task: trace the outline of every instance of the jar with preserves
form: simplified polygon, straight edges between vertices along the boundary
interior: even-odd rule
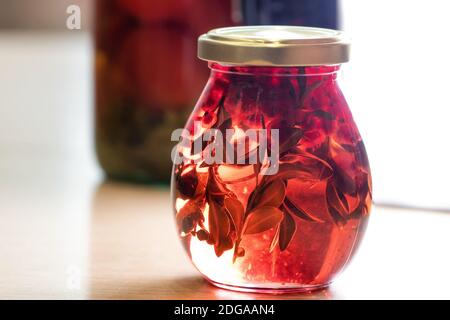
[[[211,73],[206,86],[181,135],[182,139],[174,153],[176,157],[172,177],[172,195],[178,234],[192,262],[204,277],[217,286],[242,291],[269,292],[301,292],[325,287],[342,271],[358,247],[366,229],[371,205],[372,191],[369,164],[364,145],[338,82],[339,67],[349,59],[349,43],[341,32],[327,29],[281,26],[251,26],[216,29],[199,37],[198,57],[209,62]]]
[[[171,144],[159,142],[168,140],[172,131],[184,124],[208,76],[208,68],[196,59],[196,40],[198,36],[212,28],[233,25],[231,6],[231,0],[218,1],[202,0],[96,0],[95,37],[95,82],[96,104],[95,137],[97,157],[103,170],[108,177],[137,182],[156,182],[169,183],[171,163],[170,158]]]

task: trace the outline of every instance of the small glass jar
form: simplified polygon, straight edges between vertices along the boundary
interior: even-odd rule
[[[185,128],[183,142],[176,151],[188,157],[174,165],[172,179],[172,195],[179,235],[192,262],[205,278],[220,287],[244,291],[269,292],[294,292],[309,291],[327,286],[346,265],[357,248],[365,231],[371,206],[371,176],[365,148],[337,80],[340,64],[348,61],[349,45],[341,32],[325,29],[298,27],[260,26],[224,28],[213,30],[199,38],[198,57],[209,62],[211,73],[206,86]],[[219,139],[201,139],[201,148],[196,148],[196,142],[208,129],[215,129],[216,134],[227,129],[234,130],[230,138],[234,146],[244,142],[244,158],[239,162],[231,162],[223,155],[215,163],[205,160],[205,151],[217,157],[219,143],[212,149],[207,147]],[[250,129],[266,130],[267,144],[260,138],[252,140],[244,134]],[[250,154],[264,145],[268,147],[261,157],[251,163]],[[269,153],[274,158],[277,171],[267,175]]]

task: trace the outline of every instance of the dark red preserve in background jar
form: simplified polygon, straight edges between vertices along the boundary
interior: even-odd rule
[[[169,182],[171,164],[170,157],[171,143],[167,143],[173,130],[183,125],[208,76],[208,69],[196,59],[196,40],[199,35],[214,27],[234,25],[231,16],[231,1],[185,0],[96,0],[96,32],[95,43],[96,113],[95,132],[97,156],[102,167],[108,177],[145,182]]]

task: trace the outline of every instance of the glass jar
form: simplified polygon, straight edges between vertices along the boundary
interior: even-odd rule
[[[173,153],[177,156],[172,175],[172,196],[179,236],[192,262],[205,278],[217,286],[244,291],[271,292],[286,292],[307,291],[327,286],[345,266],[358,247],[367,225],[371,204],[371,176],[365,148],[337,80],[340,64],[348,61],[349,44],[341,32],[325,29],[298,27],[261,26],[216,29],[199,38],[199,58],[209,61],[211,72],[209,80],[182,134],[178,147]],[[221,145],[237,147],[220,151],[222,137],[230,139]],[[247,134],[249,129],[266,134],[255,137]],[[240,154],[238,144],[244,145]]]
[[[173,145],[159,142],[167,139],[175,128],[183,126],[208,76],[208,68],[196,59],[196,40],[199,35],[215,27],[232,25],[231,14],[231,0],[212,2],[208,0],[96,0],[96,31],[95,44],[96,112],[95,135],[97,156],[101,166],[108,177],[138,182],[169,182],[171,165],[170,152]]]

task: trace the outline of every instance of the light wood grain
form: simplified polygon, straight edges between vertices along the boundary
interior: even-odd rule
[[[187,258],[176,236],[167,188],[138,186],[112,182],[92,182],[91,189],[87,180],[84,186],[53,188],[37,179],[33,184],[40,185],[46,192],[31,188],[27,190],[25,181],[14,189],[12,185],[0,184],[2,194],[9,193],[9,200],[2,197],[1,208],[0,243],[0,299],[43,299],[52,298],[99,299],[294,299],[390,298],[448,297],[446,288],[449,284],[448,269],[450,265],[446,247],[450,239],[448,231],[450,220],[447,214],[376,208],[373,213],[367,236],[356,258],[340,279],[328,289],[310,294],[274,296],[231,292],[213,287],[203,280]],[[79,271],[79,287],[73,287],[73,269]],[[92,190],[80,195],[75,190]],[[66,191],[75,192],[66,196]]]

